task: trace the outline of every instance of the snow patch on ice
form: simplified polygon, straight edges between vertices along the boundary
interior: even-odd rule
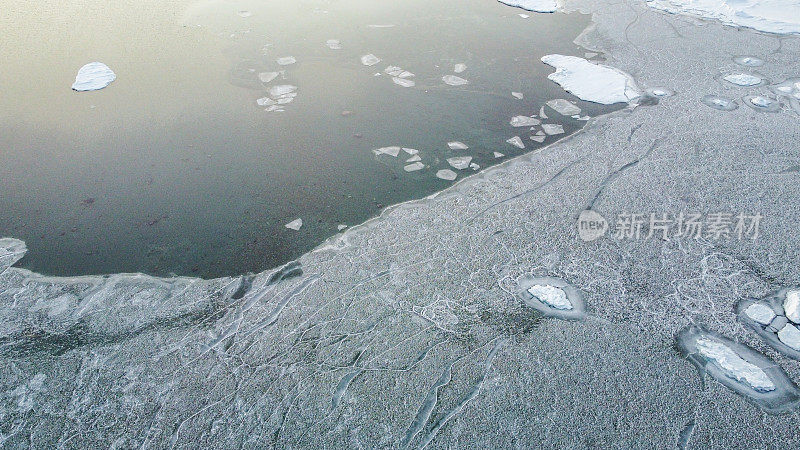
[[[116,79],[115,73],[106,65],[100,62],[92,62],[81,67],[77,73],[75,81],[71,88],[76,91],[89,91],[103,89]]]
[[[612,67],[593,63],[580,57],[553,54],[542,57],[543,62],[556,68],[555,72],[549,75],[548,79],[554,81],[567,91],[584,100],[604,104],[624,103],[629,102],[640,95],[633,78],[625,72]]]
[[[562,289],[553,286],[545,285],[540,285],[536,284],[528,289],[529,293],[544,303],[554,308],[561,310],[572,310],[573,307],[566,294]]]
[[[557,11],[558,5],[556,0],[497,0],[501,3],[514,7],[518,7],[530,11],[542,13],[552,13]]]
[[[696,340],[697,349],[700,354],[718,367],[729,377],[740,382],[745,383],[757,391],[766,392],[775,390],[775,385],[761,368],[745,360],[732,349],[723,343],[715,339],[703,336]]]
[[[723,79],[728,82],[738,86],[755,86],[761,84],[763,80],[762,78],[751,74],[740,73],[738,74],[732,74],[724,76]]]
[[[683,14],[717,20],[727,25],[751,28],[760,31],[779,34],[800,34],[800,0],[647,0],[647,4],[653,8],[676,14]]]

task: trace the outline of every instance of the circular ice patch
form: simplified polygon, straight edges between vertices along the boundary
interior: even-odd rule
[[[719,96],[713,95],[707,95],[702,98],[702,102],[708,106],[718,110],[725,111],[730,111],[734,110],[738,108],[738,106],[734,100]]]
[[[738,64],[747,67],[758,67],[764,64],[763,60],[755,57],[749,56],[740,56],[733,59]]]
[[[780,103],[776,100],[766,97],[758,95],[751,95],[743,98],[744,103],[752,108],[752,109],[763,112],[776,112],[780,110]]]

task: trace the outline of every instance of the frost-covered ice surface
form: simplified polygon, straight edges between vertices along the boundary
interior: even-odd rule
[[[554,54],[542,57],[543,62],[556,68],[555,72],[547,77],[558,84],[567,91],[584,100],[605,104],[624,103],[629,102],[640,95],[635,83],[631,76],[621,70],[607,66],[593,63],[579,57]]]
[[[746,27],[765,32],[781,34],[800,34],[800,0],[646,0],[651,7],[676,14],[688,14],[705,18],[718,20],[727,25]]]
[[[89,91],[103,89],[116,79],[116,74],[106,65],[100,62],[92,62],[81,67],[77,73],[75,81],[71,88],[76,91]]]
[[[558,10],[558,5],[556,0],[497,0],[501,3],[514,7],[518,7],[530,11],[542,13],[552,13]]]

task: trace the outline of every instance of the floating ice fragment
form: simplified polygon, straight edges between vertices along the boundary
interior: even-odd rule
[[[581,109],[572,103],[564,99],[556,99],[545,102],[548,106],[563,116],[570,116],[578,114],[581,112]]]
[[[761,84],[763,80],[762,78],[751,74],[739,73],[741,74],[732,74],[724,76],[723,79],[728,82],[738,86],[755,86]]]
[[[407,88],[415,86],[415,82],[412,80],[395,76],[392,79],[394,83],[402,87],[406,87]]]
[[[269,93],[272,98],[279,97],[286,94],[294,92],[297,88],[297,86],[289,85],[277,85],[269,88]]]
[[[529,127],[539,125],[541,121],[535,118],[527,116],[519,115],[513,117],[510,121],[510,125],[514,127]]]
[[[574,308],[571,303],[567,298],[566,294],[562,289],[548,285],[540,285],[538,284],[528,288],[528,292],[542,302],[551,307],[561,310],[570,310]]]
[[[267,106],[274,105],[276,102],[272,99],[268,97],[263,97],[256,100],[256,101],[259,106]]]
[[[508,143],[512,145],[521,149],[522,149],[526,148],[522,140],[519,136],[514,136],[514,137],[507,140],[505,141]]]
[[[747,67],[759,67],[765,63],[762,59],[750,56],[740,56],[733,59],[738,64]]]
[[[274,80],[279,74],[279,72],[262,72],[258,74],[259,80],[263,83],[268,83]]]
[[[468,146],[462,142],[458,141],[451,141],[453,142],[448,142],[448,147],[452,150],[464,150],[468,149]]]
[[[294,97],[283,97],[276,100],[277,104],[282,105],[287,104],[293,101],[294,99]]]
[[[337,230],[340,231],[341,231],[347,228],[348,226],[349,225],[341,224],[337,226]]]
[[[732,100],[724,97],[713,95],[707,95],[702,98],[702,102],[708,106],[718,110],[725,111],[731,111],[737,109],[738,105]]]
[[[396,76],[400,74],[402,72],[402,68],[401,68],[397,66],[389,66],[383,71],[386,73],[390,75]]]
[[[522,99],[524,98],[524,94],[520,92],[512,92],[511,95],[516,98],[521,100]]]
[[[408,163],[420,161],[421,161],[421,157],[418,155],[414,155],[412,156],[405,161]]]
[[[331,49],[334,50],[338,50],[342,49],[342,46],[340,41],[336,39],[328,39],[326,42],[326,46]]]
[[[467,68],[466,64],[460,63],[458,63],[454,65],[454,73],[460,73],[464,72]]]
[[[476,171],[480,169],[480,166],[476,163],[470,163],[469,168]]]
[[[300,229],[302,227],[303,223],[302,219],[298,218],[298,219],[292,221],[286,224],[285,227],[296,231]]]
[[[408,148],[403,147],[402,150],[408,154],[411,155],[415,155],[419,153],[418,149]]]
[[[115,73],[106,65],[100,62],[92,62],[81,67],[77,73],[75,81],[71,88],[76,91],[89,91],[102,89],[107,86],[116,79]]]
[[[718,20],[726,25],[746,27],[769,33],[784,34],[800,34],[800,14],[796,14],[800,6],[800,1],[794,0],[761,1],[757,0],[647,0],[647,4],[654,8],[672,13],[689,15]]]
[[[497,151],[493,152],[493,156],[496,158],[500,158],[506,156],[502,153],[498,152],[495,152]]]
[[[538,114],[541,119],[548,119],[549,117],[545,114],[544,107],[543,105],[540,109],[539,114]]]
[[[661,98],[662,97],[666,97],[674,95],[673,91],[667,88],[661,87],[654,87],[646,90],[646,93],[655,97]]]
[[[787,291],[783,305],[784,312],[788,319],[797,324],[800,324],[800,290],[790,290]]]
[[[238,15],[243,18],[247,18],[252,16],[252,13],[249,11],[245,10],[241,10],[237,12]]]
[[[453,168],[460,170],[466,169],[469,165],[472,159],[472,156],[463,156],[457,157],[448,158],[447,161]]]
[[[560,124],[542,124],[542,127],[544,131],[547,135],[552,135],[563,134],[564,132],[563,126]]]
[[[282,66],[289,65],[296,63],[296,59],[292,56],[287,56],[285,57],[281,57],[276,60],[277,64]]]
[[[552,13],[557,11],[558,6],[556,0],[498,0],[499,2],[513,7],[517,7],[534,12],[545,13]]]
[[[749,106],[753,109],[758,111],[769,112],[778,112],[780,109],[780,103],[772,99],[762,96],[758,95],[754,96],[750,95],[743,98],[745,104]]]
[[[542,143],[545,141],[546,137],[545,135],[534,135],[530,136],[530,139],[538,143]]]
[[[454,75],[446,75],[442,77],[443,82],[444,82],[449,85],[454,86],[459,86],[468,84],[468,80],[462,78]]]
[[[372,66],[380,62],[381,61],[379,58],[372,54],[368,54],[363,56],[360,58],[362,64],[366,66]]]
[[[626,73],[613,67],[593,63],[579,57],[554,54],[541,57],[543,62],[556,68],[555,72],[549,75],[548,78],[560,85],[563,89],[584,100],[604,104],[609,104],[629,102],[640,95],[632,77]]]
[[[528,14],[520,13],[519,12],[518,16],[524,19],[526,19],[530,17]]]
[[[777,334],[780,341],[795,350],[800,351],[800,331],[794,325],[790,324],[786,324]]]
[[[763,325],[769,325],[776,316],[776,315],[772,308],[767,305],[760,303],[754,303],[745,309],[745,314],[753,320]]]
[[[390,147],[385,147],[373,150],[373,152],[376,156],[379,155],[384,154],[389,155],[393,157],[397,157],[398,156],[401,149],[401,147],[397,146],[388,146]]]
[[[419,162],[414,162],[414,163],[404,166],[404,170],[407,172],[411,172],[420,170],[424,168],[425,167],[423,163]]]
[[[586,314],[583,295],[579,290],[563,279],[551,277],[536,277],[525,275],[517,280],[518,287],[517,295],[526,305],[535,309],[547,316],[568,320],[579,320],[584,318]]]
[[[438,178],[443,179],[449,181],[455,180],[457,178],[457,174],[453,171],[448,169],[443,169],[438,171],[437,171],[436,175]]]

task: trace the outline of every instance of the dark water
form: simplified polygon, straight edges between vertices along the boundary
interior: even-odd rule
[[[572,41],[590,22],[580,14],[532,14],[527,20],[518,16],[522,11],[491,0],[370,2],[361,0],[321,1],[175,1],[132,7],[89,2],[88,13],[74,1],[64,0],[62,6],[39,11],[34,4],[3,14],[8,45],[0,48],[5,63],[0,75],[3,98],[0,117],[0,235],[25,239],[30,250],[19,265],[46,274],[68,275],[139,271],[157,275],[177,274],[209,277],[264,270],[298,257],[337,232],[338,224],[354,225],[376,215],[384,206],[431,194],[452,184],[434,176],[454,156],[470,156],[483,168],[555,141],[554,135],[540,145],[527,138],[533,132],[508,125],[511,116],[536,114],[547,99],[576,99],[545,78],[553,70],[539,61],[548,53],[585,55]],[[97,60],[108,64],[119,78],[107,88],[97,92],[75,93],[69,89],[79,66]],[[297,85],[297,97],[280,112],[267,112],[255,103],[275,84]],[[375,157],[371,149],[394,145],[418,149],[426,169],[408,174],[402,169],[409,155]],[[388,75],[374,76],[392,64],[416,74],[413,88],[397,87]],[[440,77],[453,73],[455,63],[466,63],[467,86],[447,86]],[[568,135],[585,123],[548,111],[552,123],[561,123]],[[577,100],[583,114],[598,115],[610,108]],[[258,72],[283,71],[273,83],[260,83]],[[504,142],[515,134],[522,137],[527,148],[521,151]],[[358,58],[371,52],[383,61],[368,68]],[[298,217],[305,223],[298,232],[283,226]],[[463,141],[469,150],[449,150],[447,141]],[[294,55],[297,63],[280,67],[276,58]],[[332,50],[325,45],[327,39],[341,40],[342,50]],[[511,91],[524,92],[524,101],[511,97]],[[459,171],[459,179],[475,172],[469,169]],[[493,151],[507,155],[496,160]]]

